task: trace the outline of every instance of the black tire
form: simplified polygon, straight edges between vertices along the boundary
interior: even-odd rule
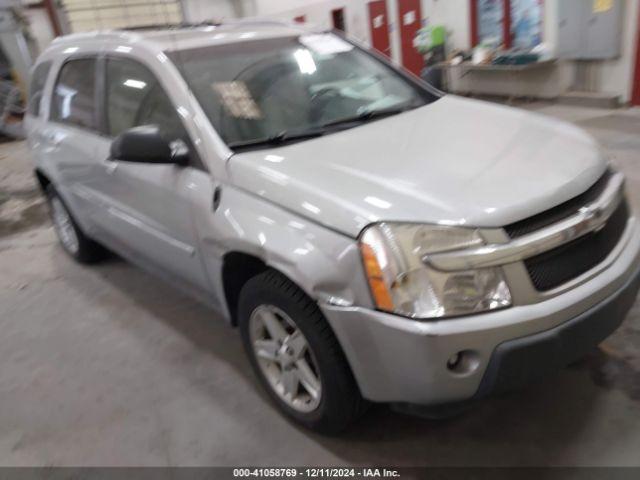
[[[248,281],[241,290],[238,309],[238,320],[244,346],[254,370],[266,390],[282,412],[298,423],[309,429],[326,434],[333,434],[344,430],[356,420],[364,410],[365,405],[343,352],[329,325],[315,302],[285,276],[274,270],[267,270]],[[273,305],[287,314],[306,338],[308,346],[315,358],[322,387],[319,406],[313,411],[306,413],[295,410],[282,400],[273,389],[259,366],[251,341],[249,323],[251,315],[257,307],[262,305]]]
[[[79,263],[86,264],[92,264],[104,259],[107,253],[104,247],[87,237],[77,223],[64,201],[59,195],[53,186],[49,185],[46,190],[46,194],[53,223],[61,245],[64,251]],[[62,240],[54,218],[54,202],[58,202],[66,212],[70,220],[71,227],[77,239],[77,248],[72,249]]]

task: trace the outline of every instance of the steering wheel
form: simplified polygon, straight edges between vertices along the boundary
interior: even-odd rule
[[[332,87],[326,87],[319,90],[313,94],[310,101],[311,111],[310,113],[311,121],[315,123],[319,121],[324,113],[324,109],[333,101],[341,96],[339,89]]]

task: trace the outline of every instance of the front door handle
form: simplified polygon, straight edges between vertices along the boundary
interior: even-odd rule
[[[43,142],[47,144],[51,147],[55,148],[59,147],[64,137],[64,135],[54,132],[44,132],[41,136]]]
[[[119,165],[117,161],[115,161],[108,159],[103,160],[103,165],[106,171],[109,175],[113,174],[117,170],[118,166]]]

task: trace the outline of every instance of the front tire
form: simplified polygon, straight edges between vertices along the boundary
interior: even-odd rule
[[[96,262],[104,258],[105,254],[104,248],[94,241],[90,239],[83,233],[62,199],[53,186],[49,185],[46,192],[52,220],[58,238],[64,250],[73,258],[80,263],[88,264]]]
[[[242,289],[239,301],[239,325],[244,346],[252,365],[262,384],[281,411],[301,425],[321,433],[336,433],[343,430],[356,420],[363,409],[363,400],[340,346],[328,324],[315,302],[285,276],[273,270],[269,270],[249,280]]]

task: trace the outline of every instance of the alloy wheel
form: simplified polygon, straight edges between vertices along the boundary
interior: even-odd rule
[[[51,201],[53,224],[60,240],[65,249],[75,256],[79,249],[79,240],[70,216],[64,205],[58,197],[54,196]]]
[[[270,386],[282,401],[295,410],[302,413],[308,413],[314,411],[320,405],[322,394],[322,388],[317,361],[306,339],[300,330],[288,315],[280,309],[272,305],[260,305],[252,312],[249,323],[251,344],[259,366]]]

